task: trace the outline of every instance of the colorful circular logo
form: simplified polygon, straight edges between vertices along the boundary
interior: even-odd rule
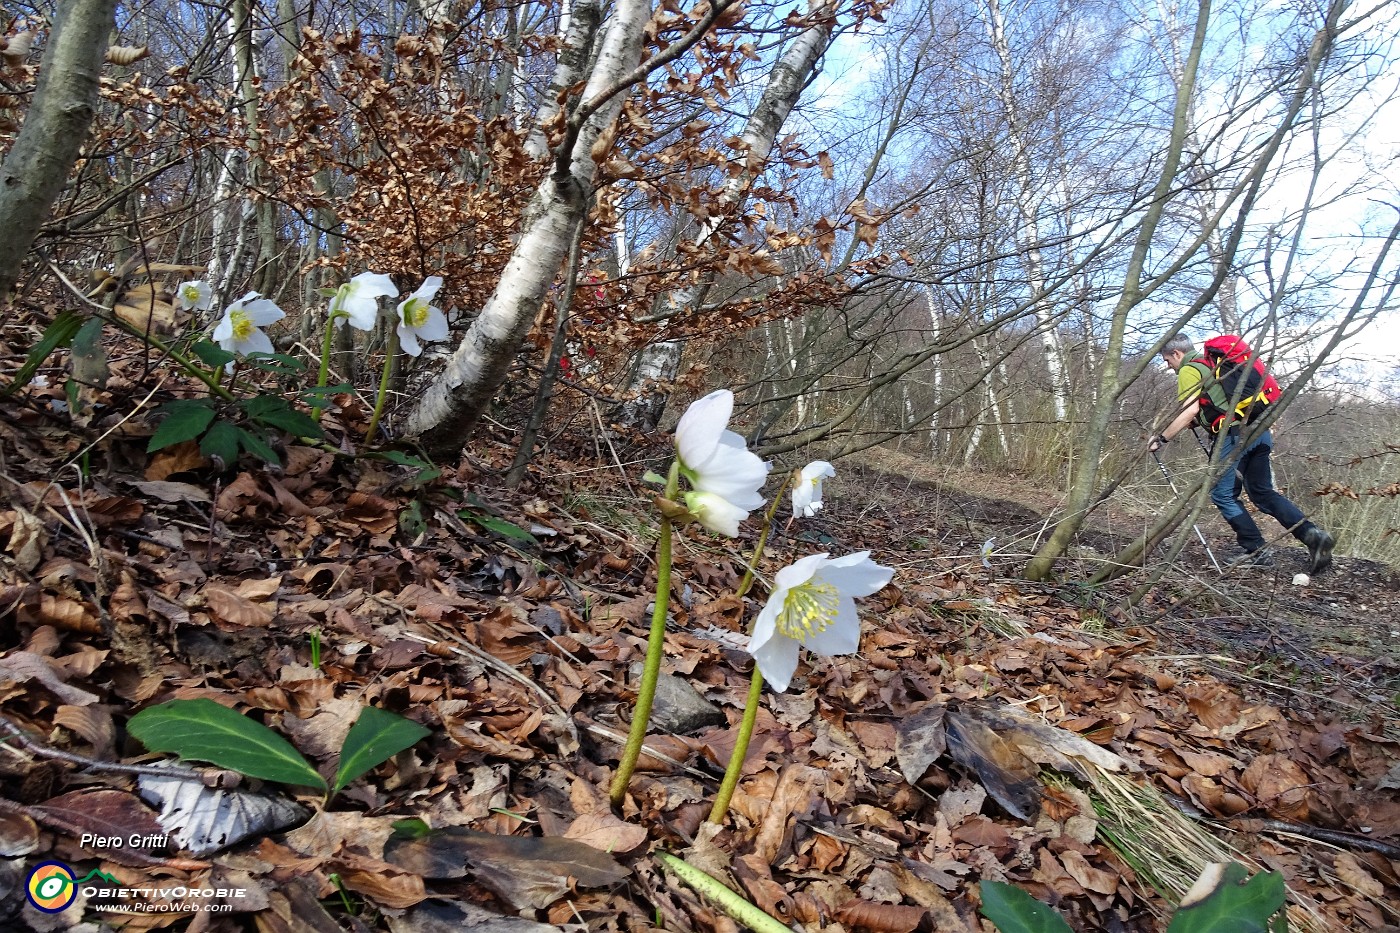
[[[77,887],[71,870],[64,863],[53,861],[42,863],[33,869],[28,877],[26,894],[29,901],[35,908],[43,912],[54,913],[64,910],[72,904],[77,895]]]

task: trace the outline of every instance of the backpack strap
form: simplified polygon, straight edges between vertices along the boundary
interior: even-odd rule
[[[1191,361],[1185,364],[1195,367],[1200,371],[1202,379],[1197,389],[1197,399],[1201,405],[1199,417],[1202,424],[1214,434],[1218,434],[1226,415],[1219,379],[1216,363],[1203,357]]]

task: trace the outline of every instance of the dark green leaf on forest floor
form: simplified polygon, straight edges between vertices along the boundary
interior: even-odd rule
[[[152,751],[171,752],[183,759],[206,762],[264,780],[325,789],[325,782],[293,746],[265,725],[211,700],[210,699],[176,700],[144,710],[132,718],[128,725],[129,732]]]

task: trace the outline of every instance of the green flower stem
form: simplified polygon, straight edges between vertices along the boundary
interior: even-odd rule
[[[389,384],[396,359],[399,345],[397,327],[389,329],[386,340],[386,358],[371,419],[365,434],[365,442],[369,443],[373,438],[381,417],[385,403]]]
[[[797,476],[799,471],[793,471],[784,481],[775,494],[766,513],[763,528],[747,568],[739,586],[736,591],[736,595],[742,600],[752,585],[757,567],[765,548],[778,506],[784,494]]]
[[[753,670],[743,715],[730,760],[707,821],[716,824],[722,824],[742,772],[743,765],[755,726],[764,681],[756,663]]]
[[[663,655],[665,629],[669,604],[672,561],[672,521],[664,515],[661,520],[657,552],[657,567],[658,579],[653,616],[641,681],[627,741],[610,789],[610,799],[614,806],[620,806],[624,801],[627,789],[641,752],[652,707]],[[674,500],[679,490],[679,460],[671,465],[664,494],[666,500]]]
[[[213,394],[227,401],[233,401],[234,395],[220,384],[223,370],[211,371],[191,360],[146,330],[132,325],[115,315],[103,316],[108,322],[141,339],[172,360],[185,372],[204,383]]]
[[[715,824],[722,823],[737,785],[755,725],[763,687],[762,675],[755,663],[745,706],[734,748],[723,779],[707,820]],[[799,474],[795,470],[785,480],[774,496],[752,557],[736,593],[741,600],[752,584],[758,563],[764,551],[769,533],[772,527],[778,505],[786,491]]]
[[[717,904],[731,917],[742,925],[758,933],[791,933],[791,928],[772,917],[715,878],[676,857],[659,851],[654,857],[681,880]]]
[[[323,342],[320,364],[316,388],[324,389],[328,383],[329,371],[329,362],[333,347],[333,339],[336,322],[344,314],[335,308],[334,302],[328,314]],[[318,392],[312,404],[312,417],[319,423],[325,403],[324,394]]]

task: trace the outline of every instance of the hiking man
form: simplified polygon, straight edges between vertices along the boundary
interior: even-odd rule
[[[1308,520],[1297,506],[1274,489],[1270,457],[1273,440],[1271,431],[1266,431],[1247,446],[1235,465],[1216,480],[1210,491],[1212,501],[1236,534],[1240,546],[1255,564],[1268,564],[1272,560],[1263,549],[1265,542],[1253,518],[1240,502],[1238,471],[1249,498],[1260,511],[1273,517],[1308,548],[1310,555],[1310,573],[1317,573],[1330,566],[1334,541],[1331,535]],[[1197,357],[1194,341],[1179,333],[1167,342],[1161,354],[1163,360],[1177,375],[1179,400],[1186,406],[1150,444],[1149,451],[1154,453],[1195,421],[1210,429],[1214,420],[1203,401],[1203,393],[1211,409],[1218,411],[1228,410],[1230,402],[1211,365]],[[1223,464],[1229,461],[1247,425],[1237,422],[1217,437],[1218,457]]]

